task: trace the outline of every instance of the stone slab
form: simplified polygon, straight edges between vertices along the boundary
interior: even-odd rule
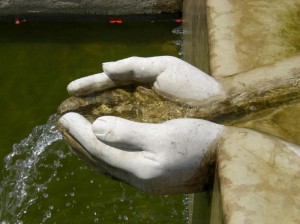
[[[207,0],[207,10],[209,34],[211,74],[216,77],[224,77],[274,63],[288,57],[296,55],[300,53],[300,2],[297,0],[267,0],[263,1],[253,0],[249,1],[229,0]]]
[[[263,1],[253,0],[249,1],[227,0],[207,0],[208,32],[210,52],[210,61],[211,73],[214,77],[234,82],[234,76],[239,77],[237,88],[243,89],[242,83],[246,84],[253,83],[254,90],[260,86],[264,89],[271,85],[278,83],[278,77],[287,78],[285,77],[296,78],[292,83],[299,84],[299,79],[292,71],[294,66],[299,67],[299,62],[283,65],[281,72],[275,72],[274,68],[267,70],[274,65],[280,65],[300,55],[300,31],[299,26],[300,2],[296,0],[279,1]],[[212,211],[211,223],[237,224],[242,223],[300,223],[300,160],[298,156],[287,149],[286,143],[282,144],[277,138],[252,132],[251,137],[245,137],[245,132],[236,134],[228,133],[218,154],[217,169],[217,175],[219,190],[214,195],[216,199],[213,207],[219,204],[222,209],[222,219],[214,219],[213,215],[220,214],[217,210]],[[228,123],[232,125],[253,128],[291,141],[299,144],[298,116],[299,112],[298,102],[280,110],[268,109],[254,114],[250,114],[241,120]],[[299,87],[296,87],[295,96],[299,96]],[[266,76],[270,80],[267,82],[261,82]],[[247,79],[241,82],[245,74]],[[265,107],[271,106],[266,103]],[[293,96],[289,94],[289,99]]]
[[[220,190],[223,212],[224,223],[236,224],[245,223],[251,224],[258,223],[284,223],[295,224],[300,222],[300,162],[299,155],[290,149],[294,148],[299,150],[299,146],[293,145],[292,143],[284,142],[278,138],[266,135],[247,129],[240,129],[224,136],[223,144],[221,144],[217,162],[220,185]]]

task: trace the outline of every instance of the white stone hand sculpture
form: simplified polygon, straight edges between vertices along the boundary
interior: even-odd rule
[[[195,192],[203,190],[211,177],[209,173],[213,170],[210,165],[215,163],[217,151],[227,153],[237,153],[246,152],[255,155],[268,165],[270,158],[275,158],[278,169],[288,170],[284,152],[291,153],[291,158],[298,157],[300,153],[300,147],[279,139],[246,129],[227,127],[198,119],[177,119],[158,124],[152,124],[138,123],[115,117],[101,117],[92,124],[79,114],[73,113],[67,113],[59,121],[59,125],[63,126],[69,135],[76,139],[74,150],[84,159],[89,162],[100,171],[122,180],[142,190],[158,194],[169,194]],[[220,99],[229,93],[241,90],[247,75],[243,75],[239,78],[228,79],[226,83],[229,88],[187,63],[176,58],[163,56],[165,57],[141,58],[134,57],[115,62],[105,63],[103,67],[105,72],[74,81],[68,87],[68,91],[73,95],[87,95],[96,91],[101,91],[118,86],[126,85],[136,82],[151,84],[158,93],[170,99],[185,103],[195,103],[211,99],[215,97]],[[221,157],[218,165],[219,171],[227,167],[221,164],[227,159],[231,160],[230,156]],[[237,169],[229,170],[233,174]],[[225,95],[223,87],[227,88]],[[266,147],[266,150],[262,150],[262,146]]]
[[[59,124],[64,126],[68,133],[78,141],[85,151],[76,151],[86,160],[90,160],[94,167],[100,171],[122,180],[142,190],[157,194],[169,194],[195,192],[203,190],[212,177],[210,174],[213,170],[211,165],[215,164],[216,154],[216,144],[219,136],[222,132],[224,126],[198,119],[177,119],[158,124],[139,123],[111,116],[100,117],[92,124],[79,114],[75,113],[68,113],[60,118]]]
[[[69,113],[62,117],[59,122],[73,138],[77,140],[82,147],[81,151],[76,150],[84,159],[91,163],[96,169],[129,183],[145,191],[162,194],[170,194],[186,192],[194,192],[202,190],[208,182],[209,174],[208,164],[213,164],[215,160],[215,150],[214,143],[223,127],[203,120],[191,119],[181,119],[169,121],[161,124],[148,124],[138,123],[114,117],[101,117],[92,124],[79,114]],[[157,93],[170,99],[184,103],[195,103],[224,94],[223,90],[216,80],[189,64],[177,58],[168,56],[146,58],[133,57],[115,62],[103,63],[104,73],[97,74],[76,80],[69,84],[68,89],[71,95],[84,96],[97,91],[101,91],[118,86],[128,85],[134,83],[143,83],[150,84]]]
[[[134,83],[146,83],[152,85],[154,90],[159,94],[171,100],[189,104],[195,104],[204,100],[225,95],[221,85],[215,79],[189,64],[175,57],[167,56],[159,56],[157,57],[144,58],[138,57],[131,57],[119,61],[104,63],[103,68],[104,72],[79,79],[70,83],[67,88],[71,95],[83,96],[98,91],[103,91],[118,86],[122,86]]]

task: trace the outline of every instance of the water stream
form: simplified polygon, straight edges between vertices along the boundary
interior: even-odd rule
[[[3,176],[0,186],[0,199],[1,203],[0,220],[4,223],[22,223],[21,219],[24,214],[26,214],[28,208],[40,198],[46,198],[47,196],[44,189],[47,189],[47,185],[56,177],[58,168],[62,165],[62,160],[68,156],[70,156],[70,152],[66,152],[61,145],[62,136],[55,126],[58,117],[54,114],[49,119],[46,124],[35,127],[28,137],[24,139],[19,143],[13,145],[12,152],[5,156],[4,161],[4,168],[2,172]],[[42,221],[43,224],[51,215],[51,206],[50,210],[46,211]]]

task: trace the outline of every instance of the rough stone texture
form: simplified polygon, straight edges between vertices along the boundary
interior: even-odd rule
[[[95,0],[26,0],[0,0],[0,16],[10,15],[27,14],[36,14],[40,15],[45,14],[76,14],[80,15],[85,14],[108,15],[122,15],[149,14],[172,13],[181,12],[181,0],[159,0],[161,1],[153,0]]]

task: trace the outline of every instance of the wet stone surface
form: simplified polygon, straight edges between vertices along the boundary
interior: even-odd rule
[[[59,106],[58,111],[59,114],[63,114],[69,112],[77,112],[86,117],[89,121],[93,121],[98,117],[107,115],[120,117],[140,122],[157,123],[172,119],[186,117],[201,117],[205,115],[201,114],[197,108],[186,106],[181,106],[174,102],[164,99],[152,90],[148,88],[140,86],[136,87],[120,88],[110,90],[85,97],[75,97],[73,96],[67,99]]]

